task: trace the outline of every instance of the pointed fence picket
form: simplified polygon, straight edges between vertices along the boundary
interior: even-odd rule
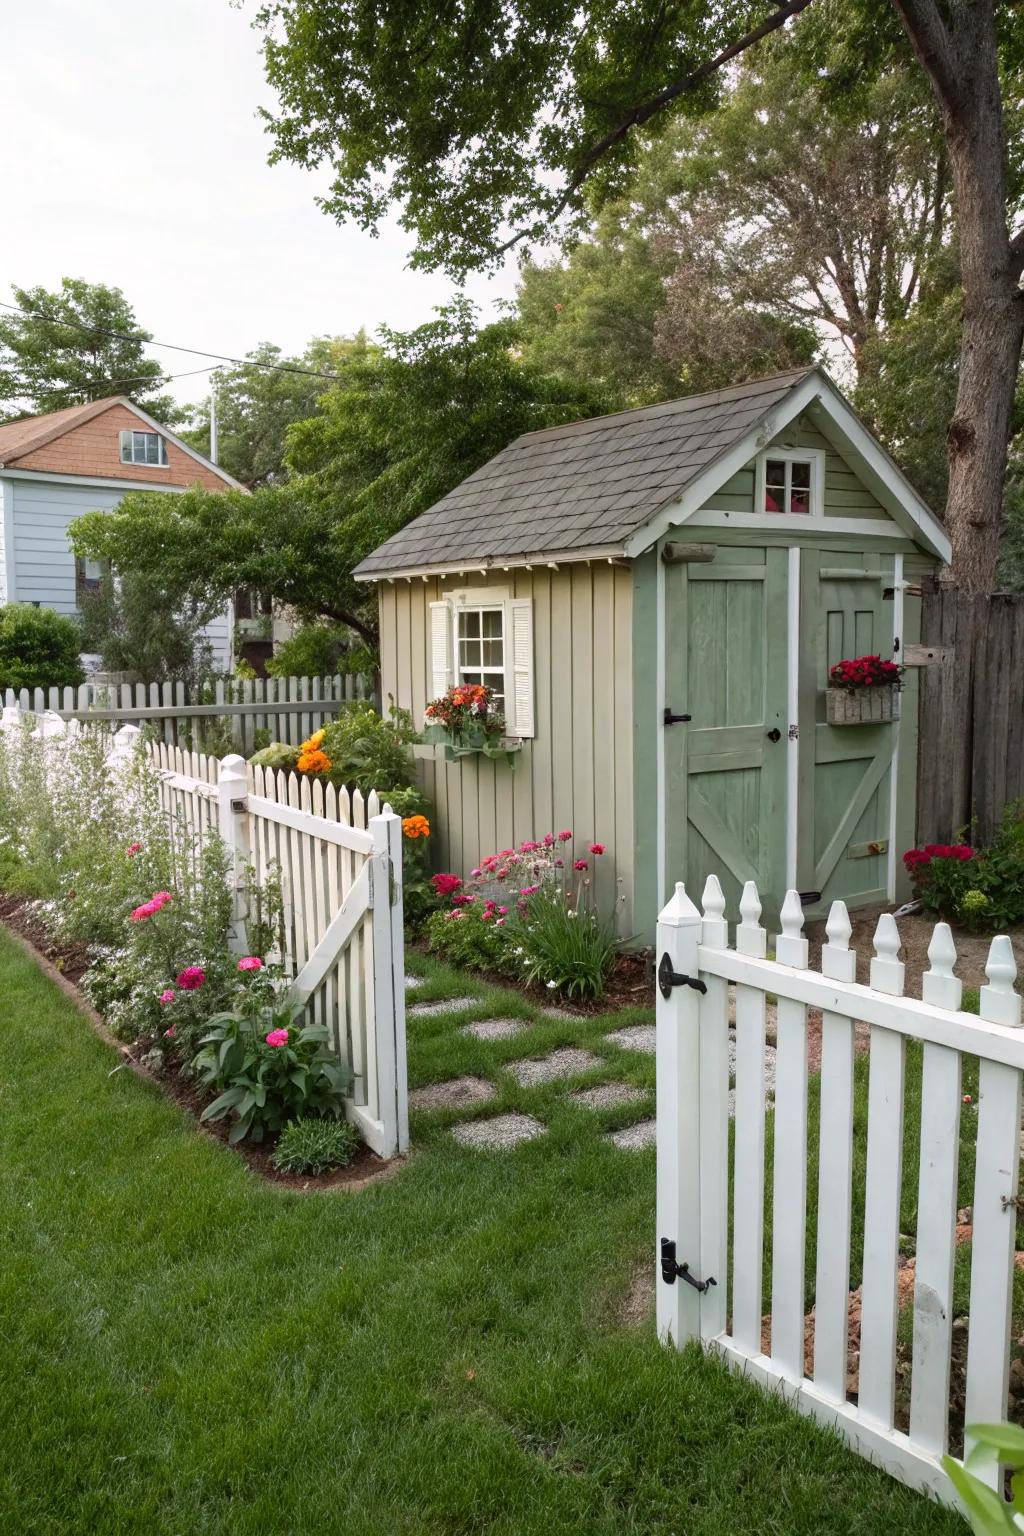
[[[1000,935],[991,944],[979,1016],[963,1013],[950,927],[936,924],[920,1000],[906,996],[898,927],[889,913],[878,920],[868,986],[857,984],[849,916],[842,901],[831,906],[819,972],[810,970],[799,896],[788,892],[771,960],[757,890],[750,882],[742,892],[733,948],[720,883],[713,875],[705,885],[702,916],[680,885],[658,920],[658,958],[667,954],[676,982],[658,998],[658,1236],[662,1265],[657,1298],[658,1332],[680,1346],[692,1337],[814,1418],[837,1427],[856,1448],[908,1483],[953,1500],[940,1460],[947,1448],[964,1057],[979,1058],[965,1422],[997,1422],[1006,1418],[1020,1150],[1024,1035],[1011,941]],[[921,1105],[909,1429],[894,1424],[907,1041],[921,1042]],[[856,1393],[847,1391],[854,1170],[854,1021],[870,1029],[860,1340]],[[808,1009],[821,1011],[817,1196],[813,1218],[808,1205]],[[727,1035],[730,987],[734,991],[736,1046],[730,1230]],[[765,1092],[765,1002],[769,992],[777,999],[775,1106]],[[766,1135],[773,1145],[770,1226],[765,1234]],[[766,1234],[771,1243],[770,1298],[765,1314],[762,1284]],[[814,1282],[809,1296],[804,1263],[810,1247]]]

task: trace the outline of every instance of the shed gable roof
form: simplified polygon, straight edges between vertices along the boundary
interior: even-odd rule
[[[946,559],[948,547],[940,525],[822,371],[810,367],[658,405],[541,430],[521,436],[363,560],[354,572],[361,579],[417,571],[585,556],[633,556],[657,537],[665,527],[684,520],[744,462],[812,400],[818,400],[844,440],[858,434],[862,470],[870,451],[875,457],[873,489],[885,482],[887,505],[904,528]]]

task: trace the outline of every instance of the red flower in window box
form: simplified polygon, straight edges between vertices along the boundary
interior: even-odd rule
[[[899,687],[903,669],[895,663],[876,654],[841,660],[829,670],[829,686],[852,692],[860,688],[891,686]]]

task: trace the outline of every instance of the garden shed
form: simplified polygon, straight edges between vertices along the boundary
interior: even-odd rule
[[[699,891],[708,872],[718,872],[734,911],[741,884],[753,878],[771,910],[790,886],[801,891],[808,915],[819,915],[839,896],[853,907],[896,898],[903,891],[900,853],[913,843],[915,828],[917,672],[909,665],[895,718],[832,725],[827,706],[829,668],[868,653],[911,663],[919,636],[920,585],[951,553],[943,527],[824,372],[814,368],[523,435],[361,562],[355,575],[379,586],[382,690],[422,722],[426,704],[456,682],[486,682],[503,700],[510,756],[453,755],[440,746],[417,747],[424,789],[435,806],[435,866],[463,874],[485,854],[565,827],[606,847],[596,874],[602,907],[617,901],[621,934],[650,943],[657,909],[676,879]]]

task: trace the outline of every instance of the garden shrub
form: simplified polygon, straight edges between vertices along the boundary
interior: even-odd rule
[[[519,941],[514,951],[525,980],[540,984],[573,1000],[596,1000],[602,997],[617,953],[618,943],[610,922],[585,906],[578,909],[567,901],[563,892],[554,887],[545,887],[528,897],[527,911],[517,925]]]
[[[962,842],[951,845],[929,845],[908,851],[902,856],[916,894],[925,910],[975,929],[993,931],[1024,921],[1024,800],[1006,806],[997,838],[989,846],[979,849]]]
[[[333,1168],[345,1166],[350,1163],[359,1145],[359,1136],[354,1126],[348,1121],[306,1117],[290,1121],[282,1130],[272,1157],[273,1166],[282,1173],[318,1175]]]
[[[453,966],[502,972],[509,965],[511,946],[509,941],[512,930],[498,924],[481,906],[468,905],[444,911],[436,911],[427,919],[426,934],[430,950]]]
[[[379,664],[378,656],[346,626],[322,618],[301,625],[289,638],[279,645],[266,664],[268,674],[275,677],[304,677],[351,673],[373,674]]]
[[[393,790],[411,788],[415,783],[415,771],[410,748],[419,738],[410,713],[392,705],[387,717],[380,715],[368,702],[355,702],[319,733],[317,747],[328,763],[321,769],[336,783],[358,788],[364,795],[375,789],[382,798]],[[301,756],[299,762],[300,771],[304,771]]]
[[[73,619],[48,608],[37,608],[30,604],[10,603],[0,608],[0,689],[42,688],[76,686],[85,679],[81,664],[82,634],[79,624]]]

